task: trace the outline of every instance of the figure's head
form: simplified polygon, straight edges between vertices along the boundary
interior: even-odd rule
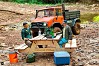
[[[27,22],[24,22],[23,25],[24,28],[28,28],[29,26]]]
[[[65,19],[62,25],[63,25],[64,28],[67,24],[67,21]]]

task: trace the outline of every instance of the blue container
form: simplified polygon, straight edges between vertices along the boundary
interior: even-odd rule
[[[54,63],[57,65],[66,65],[64,64],[69,65],[70,63],[70,54],[68,52],[64,51],[56,51],[58,52],[54,52]]]
[[[61,47],[62,49],[62,45],[68,42],[68,40],[64,38],[62,38],[59,42],[60,49]]]
[[[67,41],[68,43],[68,40],[64,38],[62,38],[59,42],[60,45],[65,44]]]

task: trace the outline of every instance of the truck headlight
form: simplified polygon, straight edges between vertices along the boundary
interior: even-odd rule
[[[46,22],[45,24],[44,22],[43,26],[47,26]]]

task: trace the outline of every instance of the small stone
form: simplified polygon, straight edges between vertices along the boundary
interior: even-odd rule
[[[84,53],[84,51],[82,50],[79,52]]]
[[[6,65],[10,64],[10,61],[6,61],[5,60],[4,65]]]
[[[76,63],[74,62],[73,61],[72,66],[76,66]]]
[[[1,43],[1,46],[6,47],[7,45],[5,43]]]
[[[9,50],[4,50],[3,53],[7,54],[8,52],[9,54]]]
[[[93,59],[89,61],[89,64],[92,65],[98,65],[99,64],[98,59]]]
[[[82,62],[78,62],[78,66],[83,66],[86,65]]]
[[[7,38],[5,37],[0,37],[0,40],[5,40]]]
[[[49,61],[49,57],[47,60]]]
[[[0,53],[3,53],[3,50],[0,50]]]

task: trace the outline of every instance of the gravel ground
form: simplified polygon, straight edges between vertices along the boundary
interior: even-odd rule
[[[99,23],[96,24],[92,23],[93,24],[87,24],[85,28],[81,29],[81,31],[80,35],[79,35],[73,37],[77,39],[77,42],[78,48],[76,49],[75,50],[71,55],[72,55],[71,58],[71,64],[68,66],[81,66],[79,65],[84,66],[98,66],[99,64],[99,60],[98,62],[99,58]],[[2,31],[1,33],[2,37],[5,37],[4,40],[2,40],[3,43],[1,44],[6,43],[4,44],[8,46],[6,47],[4,47],[0,49],[4,49],[3,54],[2,52],[0,58],[4,61],[5,61],[6,64],[8,64],[8,66],[55,66],[54,62],[53,61],[53,53],[37,53],[36,60],[36,62],[29,64],[27,64],[25,58],[23,61],[22,58],[23,56],[24,58],[25,54],[18,54],[19,56],[18,55],[19,61],[19,63],[15,64],[11,64],[7,63],[8,61],[8,54],[6,54],[8,49],[11,50],[9,49],[13,49],[13,47],[22,43],[24,43],[21,39],[19,32],[20,34],[20,30],[11,30],[9,31]],[[94,25],[95,25],[98,27],[94,27]]]

